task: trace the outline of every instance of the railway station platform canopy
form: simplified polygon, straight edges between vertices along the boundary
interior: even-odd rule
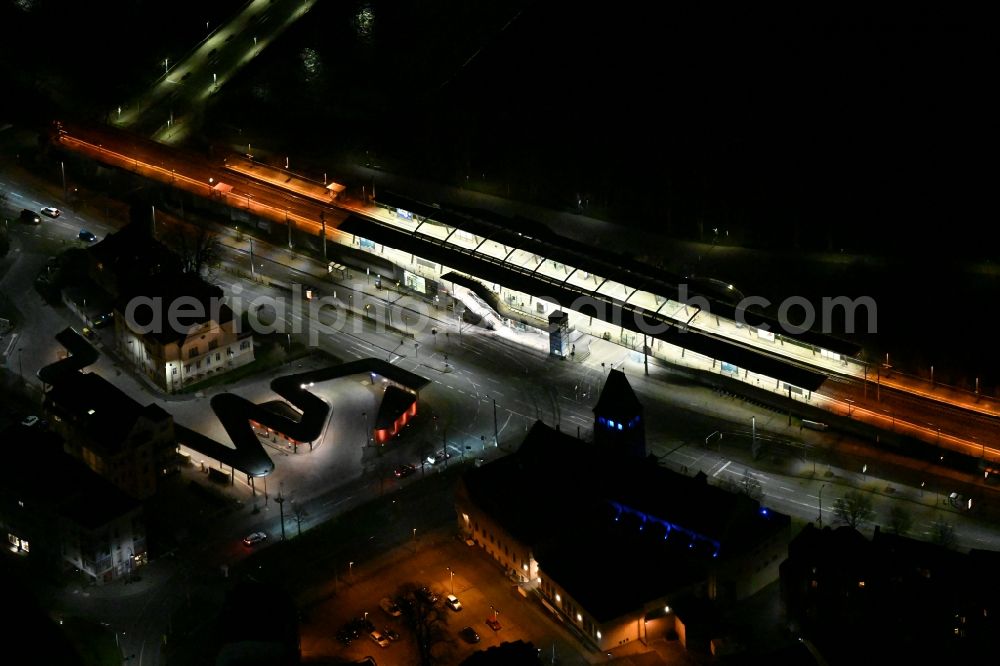
[[[565,307],[575,303],[577,312],[598,317],[640,334],[657,325],[663,331],[649,336],[808,390],[818,388],[826,375],[776,357],[773,351],[748,342],[746,330],[736,329],[780,330],[777,320],[742,308],[713,294],[687,287],[685,280],[649,265],[554,234],[543,225],[521,218],[511,218],[476,209],[444,209],[383,191],[376,201],[388,213],[375,219],[353,215],[340,224],[339,231],[430,260],[494,284],[541,298],[550,298]],[[860,347],[844,340],[810,331],[774,334],[780,342],[799,347],[804,357],[819,354],[830,359],[856,355]],[[701,311],[693,297],[700,297],[709,306],[703,314],[727,320],[729,332],[710,331],[691,322]]]

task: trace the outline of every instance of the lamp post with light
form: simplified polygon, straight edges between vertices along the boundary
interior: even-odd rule
[[[825,483],[821,486],[818,497],[819,507],[818,524],[819,528],[822,528],[823,513],[822,512],[822,495],[823,489],[829,484]]]

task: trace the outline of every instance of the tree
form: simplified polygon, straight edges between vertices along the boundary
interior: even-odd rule
[[[949,523],[939,520],[932,525],[931,539],[933,543],[946,548],[952,548],[955,544],[955,538],[954,527]]]
[[[201,275],[203,270],[217,261],[220,257],[220,244],[216,234],[203,227],[192,228],[187,226],[175,225],[165,237],[165,242],[177,254],[180,259],[183,272]]]
[[[301,503],[296,501],[292,503],[293,517],[296,523],[298,536],[301,536],[301,525],[304,519],[308,517],[309,513]]]
[[[844,523],[855,529],[859,529],[869,522],[873,516],[872,501],[868,494],[853,489],[843,497],[836,500],[834,507],[834,511],[837,518]]]
[[[900,506],[896,505],[890,509],[889,516],[889,527],[892,533],[902,536],[906,534],[912,527],[912,517],[909,511]]]
[[[412,631],[416,642],[421,666],[429,666],[437,661],[432,655],[433,648],[439,644],[453,644],[446,631],[448,617],[438,605],[431,603],[427,597],[419,591],[423,588],[411,582],[403,584],[398,590],[396,597],[403,601],[400,605],[404,612],[403,616],[407,624]]]
[[[10,244],[8,236],[5,229],[0,229],[0,258],[5,257],[8,253],[10,249]]]

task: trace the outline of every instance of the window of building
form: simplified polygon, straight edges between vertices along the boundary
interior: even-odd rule
[[[247,340],[245,340],[240,343],[240,350],[245,350],[250,348],[251,346],[251,341]]]
[[[208,366],[211,364],[212,358],[211,360],[211,355],[209,355],[204,358],[206,366]]]
[[[219,353],[217,352],[215,356],[215,360],[218,362],[221,361],[221,353]]]
[[[195,358],[198,354],[198,349],[196,345],[189,350],[189,359],[191,359]]]

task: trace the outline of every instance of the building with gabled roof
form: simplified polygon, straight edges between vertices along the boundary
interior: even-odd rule
[[[61,438],[55,433],[38,427],[12,426],[2,433],[2,440],[18,444],[7,448],[8,461],[19,473],[9,475],[0,489],[0,526],[6,533],[5,543],[10,553],[28,558],[43,570],[56,571],[71,565],[102,583],[130,573],[147,561],[146,538],[141,504],[63,451]]]
[[[790,539],[790,518],[761,506],[755,499],[710,485],[705,474],[689,477],[660,466],[654,458],[632,455],[638,450],[630,444],[611,453],[614,436],[602,444],[583,441],[537,421],[515,453],[465,473],[455,493],[459,527],[463,535],[484,550],[526,588],[534,591],[584,642],[603,650],[645,637],[651,624],[672,626],[671,607],[675,600],[697,595],[712,600],[742,600],[777,578],[777,567]],[[617,437],[619,419],[641,415],[641,408],[622,373],[605,386],[605,392],[629,390],[617,404],[604,394],[596,410],[595,441],[602,417],[615,423],[613,431]],[[640,419],[633,432],[644,427]]]
[[[115,328],[116,346],[122,355],[153,382],[168,392],[174,392],[192,384],[252,362],[254,358],[253,338],[249,332],[242,332],[232,310],[224,303],[222,290],[190,272],[172,275],[156,275],[130,285],[120,294],[115,309]]]
[[[67,373],[46,393],[44,407],[52,419],[54,429],[64,437],[66,452],[81,460],[93,470],[133,497],[143,499],[155,493],[158,479],[166,468],[170,467],[176,449],[172,417],[156,404],[142,405],[96,373]]]

